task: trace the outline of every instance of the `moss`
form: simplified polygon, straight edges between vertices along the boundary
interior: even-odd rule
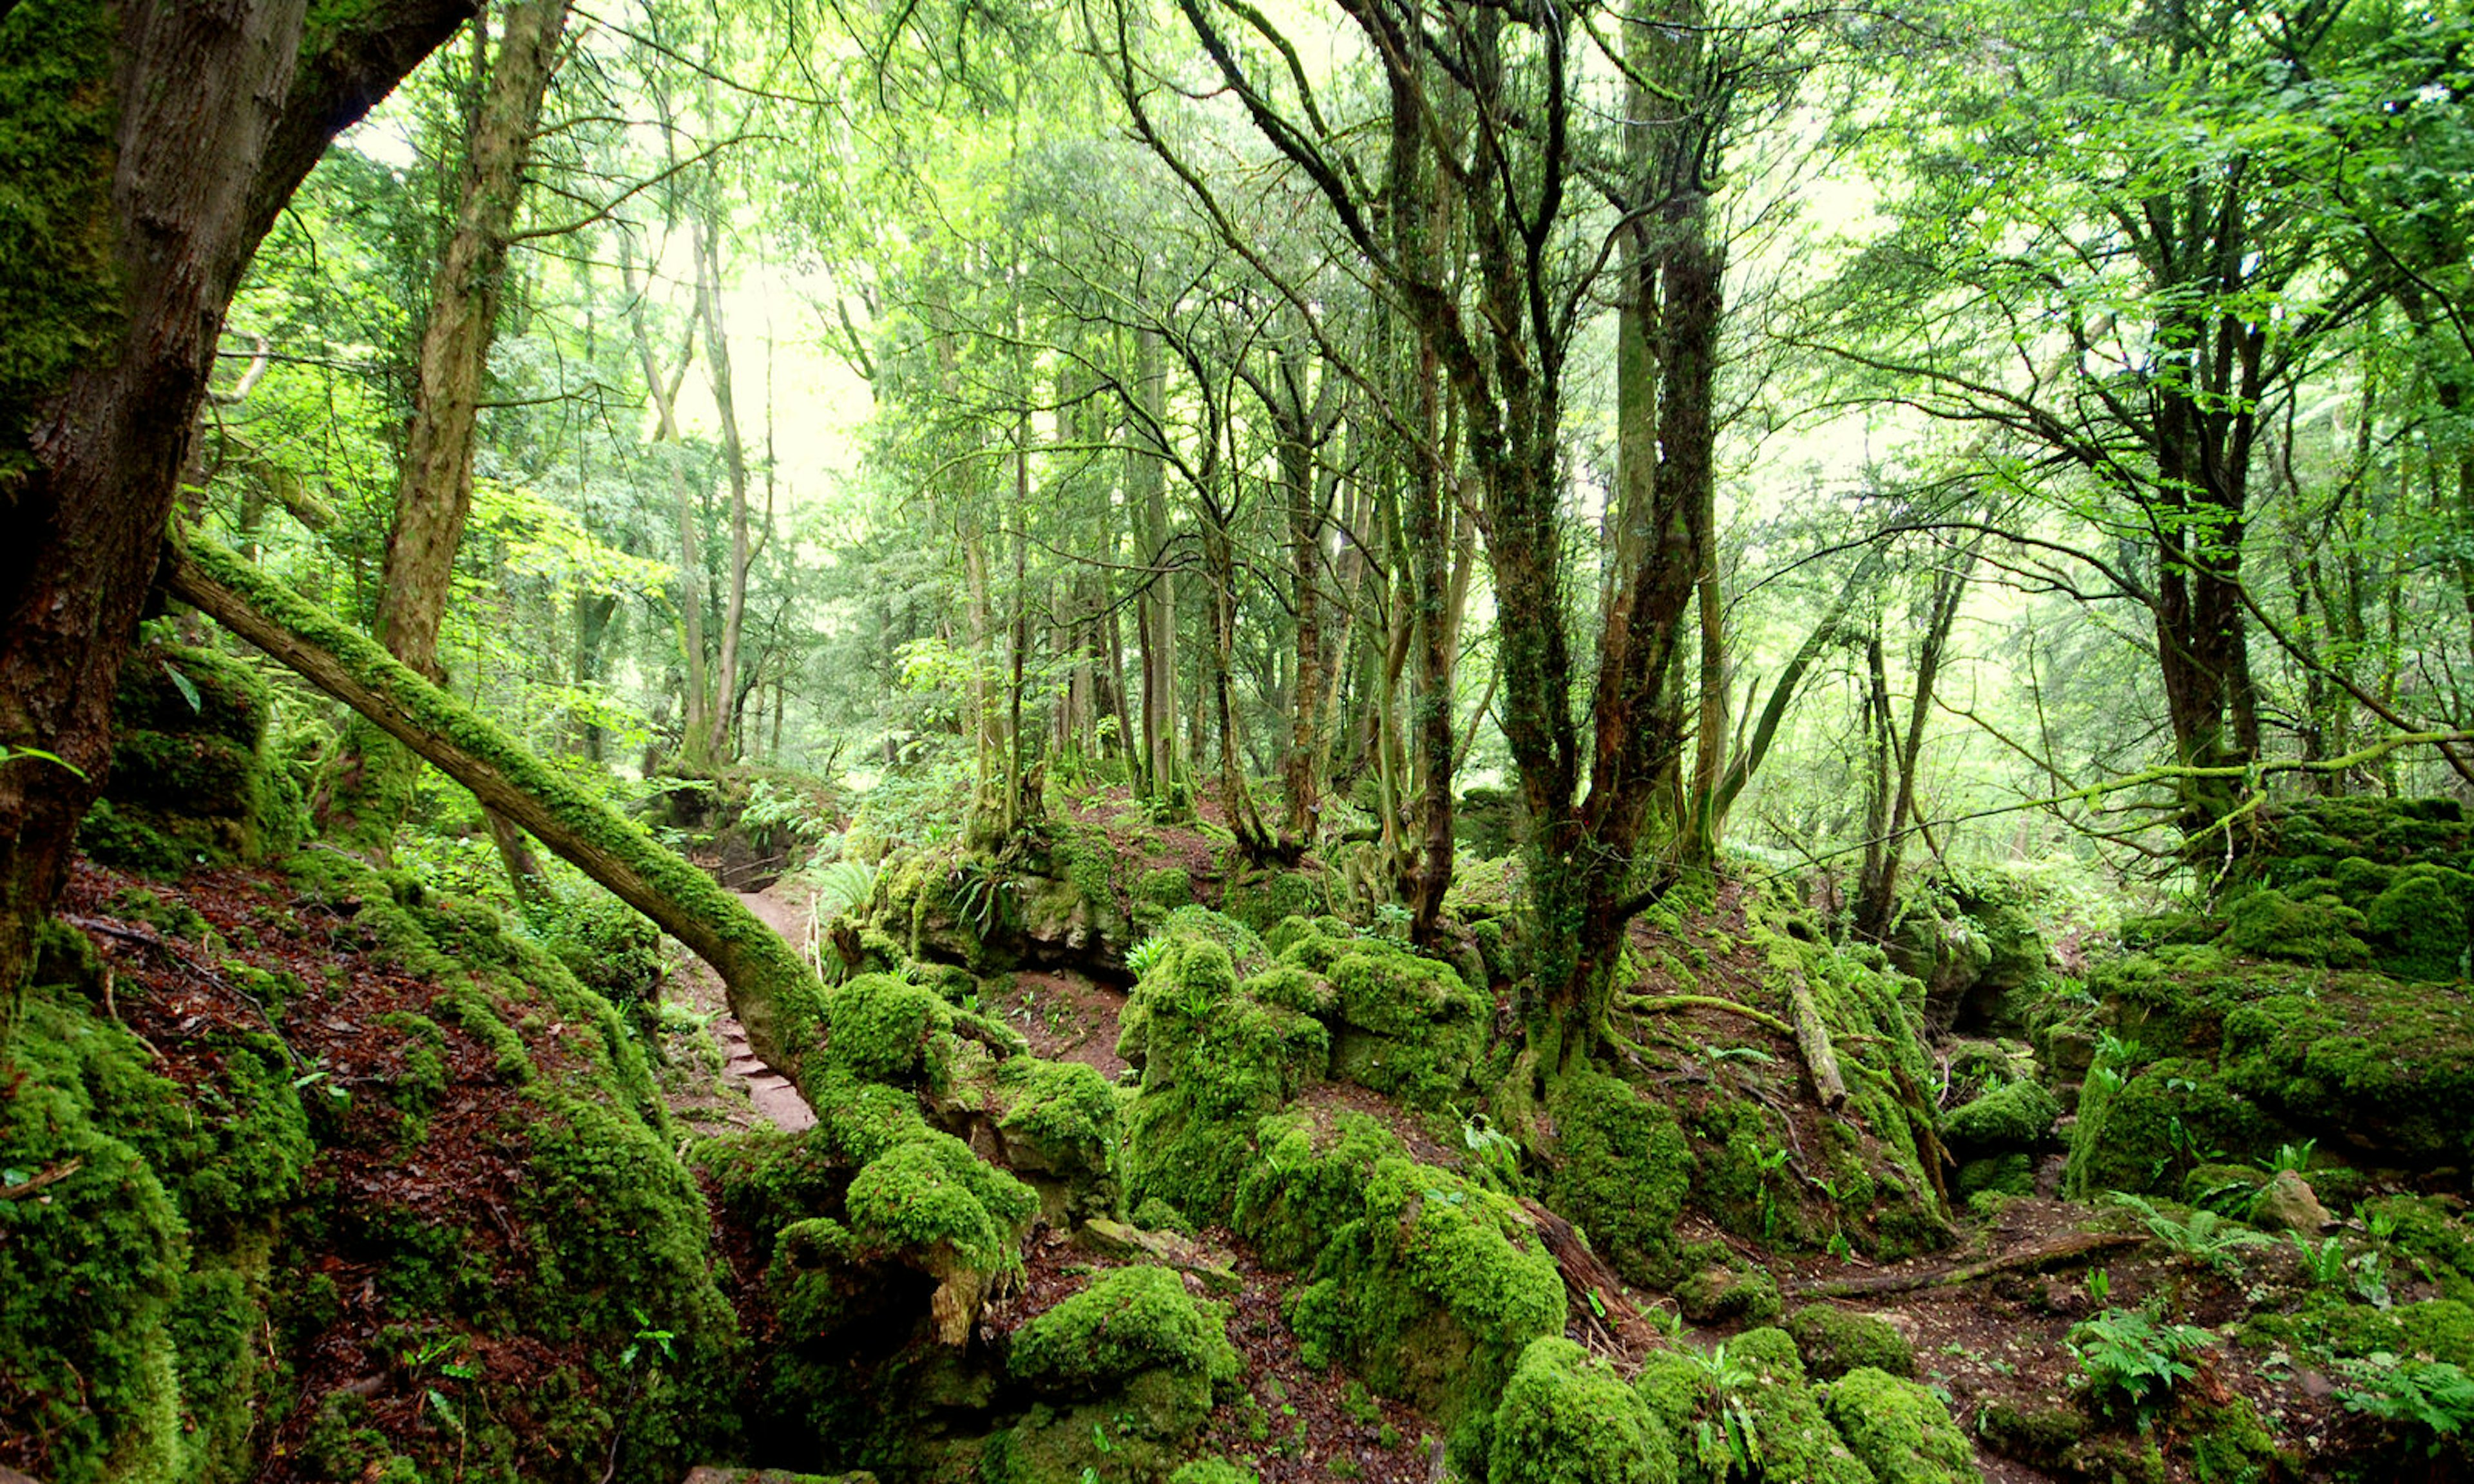
[[[1144,1231],[1173,1233],[1192,1237],[1197,1232],[1195,1224],[1171,1203],[1154,1195],[1143,1201],[1132,1213],[1133,1224]]]
[[[2012,1198],[2034,1194],[2034,1161],[2024,1152],[1981,1157],[1961,1161],[1949,1185],[1954,1197],[1965,1201],[1986,1191]]]
[[[1142,1081],[1128,1116],[1126,1162],[1128,1192],[1137,1202],[1155,1194],[1177,1202],[1190,1215],[1220,1220],[1230,1209],[1252,1146],[1253,1124],[1323,1075],[1329,1058],[1329,1035],[1319,1021],[1298,1012],[1262,1003],[1238,989],[1235,967],[1217,934],[1178,933],[1136,989],[1121,1020],[1120,1052],[1142,1065]]]
[[[1977,1432],[1989,1448],[2003,1456],[2050,1471],[2058,1469],[2088,1431],[2089,1422],[2081,1412],[2066,1407],[2025,1409],[2001,1401],[1987,1405],[1977,1416]]]
[[[2361,967],[2370,962],[2370,948],[2361,936],[2369,930],[2365,916],[2331,894],[2298,900],[2272,887],[2246,893],[2230,907],[2228,926],[2220,941],[2234,952],[2332,968]]]
[[[1230,879],[1225,888],[1222,911],[1258,933],[1265,933],[1288,916],[1314,916],[1324,904],[1317,884],[1302,872],[1272,870],[1241,874]]]
[[[1159,917],[1197,902],[1191,874],[1185,868],[1171,866],[1146,871],[1140,878],[1135,891],[1136,912]]]
[[[953,1009],[934,991],[884,975],[861,975],[842,986],[827,999],[828,1057],[832,1063],[863,1081],[908,1086],[940,1086],[950,1065]]]
[[[1508,1199],[1469,1185],[1454,1175],[1397,1157],[1377,1158],[1365,1184],[1357,1214],[1335,1230],[1316,1259],[1311,1281],[1292,1298],[1289,1315],[1312,1364],[1317,1355],[1344,1361],[1378,1393],[1409,1399],[1447,1429],[1454,1458],[1470,1472],[1483,1466],[1493,1407],[1528,1342],[1562,1330],[1566,1301],[1560,1272]]]
[[[2461,1212],[2431,1197],[2389,1196],[2362,1203],[2357,1214],[2376,1233],[2386,1231],[2394,1246],[2414,1260],[2440,1288],[2444,1297],[2474,1304],[2474,1226]]]
[[[1841,1437],[1825,1413],[1822,1400],[1807,1384],[1792,1338],[1778,1328],[1753,1328],[1736,1336],[1726,1344],[1726,1360],[1752,1378],[1736,1391],[1753,1419],[1766,1477],[1793,1478],[1806,1484],[1871,1484],[1873,1473]]]
[[[1633,1282],[1653,1286],[1675,1276],[1675,1227],[1689,1193],[1693,1156],[1670,1109],[1644,1097],[1623,1081],[1583,1070],[1556,1082],[1547,1106],[1557,1133],[1556,1163],[1545,1186],[1549,1205],[1583,1229],[1594,1250]]]
[[[108,9],[34,3],[0,32],[0,161],[6,161],[12,187],[0,197],[0,260],[12,265],[0,281],[0,483],[31,467],[27,450],[36,407],[65,384],[71,371],[105,347],[123,323],[111,197],[118,99],[113,71],[119,18]]]
[[[2061,1110],[2051,1093],[2035,1082],[2018,1081],[2000,1087],[1951,1112],[1943,1120],[1943,1137],[1954,1151],[1983,1152],[2034,1149],[2048,1140]]]
[[[2254,1481],[2287,1476],[2291,1468],[2248,1400],[2236,1395],[2219,1405],[2188,1405],[2181,1420],[2192,1476],[2202,1484],[2250,1484]]]
[[[1364,1215],[1366,1192],[1377,1164],[1388,1159],[1406,1159],[1406,1149],[1390,1131],[1364,1113],[1349,1112],[1335,1119],[1321,1148],[1316,1121],[1301,1113],[1284,1113],[1263,1119],[1256,1130],[1261,1151],[1240,1184],[1232,1216],[1232,1226],[1257,1248],[1268,1266],[1295,1269],[1311,1263],[1338,1230]]]
[[[2065,1175],[2065,1189],[2074,1199],[2107,1190],[2150,1192],[2177,1189],[2184,1175],[2195,1165],[2265,1153],[2292,1136],[2286,1126],[2219,1078],[2213,1065],[2194,1059],[2170,1059],[2149,1065],[2110,1089],[2093,1076],[2083,1093]]]
[[[1967,1437],[1952,1420],[1945,1404],[1923,1386],[1877,1369],[1857,1368],[1829,1387],[1825,1408],[1850,1449],[1866,1464],[1880,1484],[1973,1484],[1980,1478]]]
[[[2474,878],[2463,872],[2430,864],[2404,867],[2364,908],[2367,927],[2379,945],[2379,967],[2400,977],[2423,981],[2455,981],[2463,978],[2467,968],[2469,903],[2474,903]]]
[[[1172,910],[1158,931],[1167,938],[1200,938],[1218,945],[1229,957],[1234,972],[1242,976],[1258,972],[1271,966],[1272,952],[1256,931],[1234,919],[1196,904]]]
[[[1794,1340],[1807,1375],[1826,1380],[1835,1379],[1857,1368],[1868,1367],[1898,1376],[1914,1378],[1915,1363],[1912,1347],[1902,1332],[1885,1319],[1819,1304],[1803,1306],[1787,1318],[1785,1328]]]
[[[1192,1297],[1177,1273],[1161,1267],[1138,1266],[1110,1270],[1085,1288],[1026,1323],[1014,1335],[1007,1367],[1014,1377],[1049,1397],[1101,1396],[1146,1371],[1165,1370],[1229,1392],[1242,1375],[1242,1360],[1225,1336],[1226,1305]]]
[[[949,1136],[932,1133],[888,1149],[851,1179],[846,1197],[850,1230],[861,1242],[887,1249],[948,1254],[962,1267],[990,1276],[1019,1265],[1019,1239],[1037,1209],[1036,1196],[1018,1180],[981,1161],[964,1144]]]
[[[2291,994],[2263,999],[2229,1013],[2223,1023],[2222,1061],[2228,1085],[2298,1122],[2343,1131],[2350,1139],[2369,1139],[2414,1165],[2461,1164],[2474,1155],[2474,999],[2372,976],[2344,974],[2316,995]]]
[[[1414,1107],[1439,1108],[1461,1089],[1482,1046],[1488,1001],[1467,986],[1452,968],[1379,940],[1356,940],[1333,959],[1324,971],[1335,989],[1333,1075],[1396,1097]]]
[[[1778,1316],[1783,1304],[1775,1279],[1765,1271],[1715,1260],[1693,1271],[1673,1288],[1673,1296],[1683,1316],[1696,1324],[1717,1324],[1737,1321],[1758,1324]]]
[[[1169,1484],[1259,1484],[1258,1476],[1250,1471],[1221,1458],[1216,1457],[1191,1461],[1180,1466],[1170,1475]]]
[[[1053,1063],[1027,1056],[1007,1059],[996,1071],[997,1095],[1004,1110],[995,1122],[1003,1140],[1005,1164],[1041,1188],[1052,1219],[1114,1215],[1118,1206],[1118,1185],[1111,1158],[1121,1133],[1119,1099],[1113,1088],[1096,1069],[1082,1063]]]
[[[1496,1409],[1488,1474],[1489,1484],[1672,1484],[1677,1471],[1667,1438],[1639,1396],[1604,1362],[1591,1356],[1578,1345],[1558,1335],[1534,1340],[1523,1352]]]

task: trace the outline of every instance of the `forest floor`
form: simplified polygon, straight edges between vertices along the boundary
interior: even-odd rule
[[[1913,1344],[1919,1378],[1942,1393],[1972,1439],[1980,1414],[1999,1404],[2028,1412],[2069,1407],[2077,1362],[2065,1338],[2073,1325],[2109,1304],[2132,1306],[2161,1294],[2194,1305],[2199,1324],[2228,1336],[2251,1306],[2243,1290],[2147,1244],[2115,1234],[2098,1257],[2079,1253],[2091,1233],[2125,1230],[2122,1215],[2051,1198],[2057,1170],[2041,1171],[2039,1198],[2007,1201],[1991,1217],[1962,1216],[1956,1247],[1900,1264],[1772,1252],[1688,1215],[1686,1236],[1719,1238],[1773,1274],[1790,1310],[1816,1298],[1890,1322]],[[1408,1407],[1373,1397],[1338,1367],[1308,1368],[1283,1314],[1286,1296],[1301,1276],[1269,1271],[1232,1233],[1213,1228],[1193,1242],[1190,1272],[1233,1306],[1228,1335],[1249,1362],[1245,1397],[1214,1412],[1209,1448],[1250,1461],[1268,1484],[1345,1477],[1404,1484],[1436,1476],[1434,1427]],[[698,1125],[805,1127],[813,1119],[788,1086],[755,1063],[710,970],[691,958],[671,979],[667,997],[708,1022],[722,1059],[711,1080],[676,1079],[671,1101],[681,1116]],[[1052,969],[1017,973],[990,1008],[1019,1026],[1040,1057],[1084,1062],[1113,1079],[1128,1065],[1115,1052],[1126,993],[1079,971]],[[2308,1457],[2360,1424],[2338,1407],[2329,1376],[2243,1346],[2224,1345],[2191,1388],[2209,1401],[2246,1397],[2283,1446]],[[1053,1230],[1033,1236],[1021,1286],[990,1310],[989,1322],[1006,1332],[1087,1286],[1096,1275],[1126,1260]],[[1451,1168],[1464,1162],[1417,1114],[1360,1086],[1329,1082],[1310,1089],[1295,1107],[1324,1121],[1364,1113],[1394,1130],[1419,1160]],[[1725,1012],[1694,1007],[1653,1017],[1662,1030],[1710,1043],[1762,1045],[1782,1061],[1795,1055],[1789,1040]],[[794,887],[775,886],[740,898],[795,946],[807,940],[808,909]],[[2039,1484],[2053,1477],[1977,1444],[1978,1462],[1989,1484]],[[1623,1363],[1642,1358],[1575,1304],[1570,1336]],[[1710,980],[1758,982],[1761,966],[1738,934]],[[2298,1260],[2279,1247],[2258,1257],[2253,1275],[2285,1283]],[[1951,1282],[1963,1268],[2050,1251],[2060,1256]],[[2170,1416],[2156,1422],[2170,1477],[2182,1476]],[[1700,1346],[1725,1339],[1733,1326],[1682,1331]],[[1828,1290],[1869,1285],[1886,1291],[1837,1297]],[[1717,916],[1741,917],[1738,903],[1720,901]],[[1643,1294],[1638,1306],[1662,1310],[1666,1301]],[[1639,989],[1652,995],[1678,988],[1647,981]]]

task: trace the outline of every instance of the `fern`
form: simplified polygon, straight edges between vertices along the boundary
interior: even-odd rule
[[[876,876],[876,869],[859,860],[845,859],[826,867],[815,875],[813,916],[820,922],[851,913],[854,908],[863,905],[873,898]]]
[[[2194,1209],[2187,1220],[2175,1220],[2138,1196],[2117,1192],[2115,1202],[2137,1214],[2153,1237],[2186,1262],[2215,1271],[2232,1281],[2242,1277],[2242,1251],[2271,1244],[2269,1237],[2203,1208]]]

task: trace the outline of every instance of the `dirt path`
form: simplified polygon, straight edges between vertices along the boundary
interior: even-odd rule
[[[741,1128],[768,1126],[794,1133],[814,1125],[816,1117],[787,1080],[763,1065],[753,1054],[744,1029],[729,1011],[724,987],[710,967],[691,955],[672,975],[667,993],[668,999],[701,1018],[720,1060],[704,1077],[692,1076],[674,1082],[669,1098],[674,1113],[697,1126]],[[779,897],[770,888],[764,892],[735,894],[745,906],[795,947],[805,943],[808,927],[808,906],[786,892]],[[673,1048],[673,1061],[693,1062],[702,1031],[676,1038],[690,1044]]]

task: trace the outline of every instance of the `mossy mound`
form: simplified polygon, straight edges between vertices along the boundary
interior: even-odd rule
[[[2061,1110],[2052,1094],[2036,1082],[2021,1081],[2001,1086],[1949,1113],[1943,1120],[1942,1137],[1954,1153],[1975,1154],[2033,1150],[2049,1141]]]
[[[1224,889],[1221,911],[1258,933],[1267,933],[1273,925],[1292,916],[1310,918],[1328,909],[1328,898],[1320,880],[1301,870],[1267,870],[1242,873],[1229,877]]]
[[[1259,997],[1238,982],[1236,965],[1225,944],[1235,932],[1251,938],[1250,931],[1213,913],[1190,918],[1183,912],[1172,916],[1164,947],[1135,989],[1121,1018],[1120,1055],[1141,1068],[1141,1083],[1128,1117],[1125,1168],[1128,1193],[1138,1202],[1157,1195],[1198,1219],[1224,1219],[1253,1149],[1253,1125],[1324,1075],[1330,1061],[1330,1033],[1309,1014]]]
[[[39,1198],[0,1201],[0,1433],[33,1442],[15,1460],[56,1479],[413,1476],[430,1471],[490,1480],[580,1477],[588,1456],[594,1478],[669,1479],[729,1427],[719,1404],[737,1325],[715,1281],[706,1217],[642,1055],[614,1008],[492,913],[432,901],[344,856],[298,857],[290,892],[220,876],[203,915],[180,896],[127,893],[83,905],[89,918],[148,909],[178,963],[218,966],[208,981],[139,958],[116,964],[114,1017],[102,1003],[103,969],[79,936],[52,928],[11,1037],[0,1102],[0,1185],[38,1179]],[[260,1456],[285,1424],[300,1441],[281,1458]],[[328,972],[313,986],[279,965],[315,961]]]
[[[1535,1340],[1522,1353],[1496,1411],[1488,1484],[1672,1484],[1677,1476],[1674,1453],[1665,1433],[1637,1394],[1605,1363],[1560,1335]]]
[[[140,645],[124,665],[114,705],[114,753],[102,802],[80,827],[80,847],[97,861],[169,879],[200,864],[261,860],[290,848],[300,837],[303,810],[298,782],[269,758],[264,743],[272,702],[268,685],[247,662],[210,651],[187,646]]]
[[[1895,1376],[1913,1378],[1916,1365],[1912,1346],[1899,1329],[1885,1319],[1816,1303],[1798,1309],[1785,1321],[1785,1328],[1794,1340],[1807,1375],[1823,1380],[1833,1380],[1860,1368],[1872,1368]]]
[[[1494,1407],[1529,1342],[1562,1330],[1566,1299],[1559,1271],[1511,1200],[1394,1153],[1375,1158],[1351,1200],[1331,1190],[1367,1150],[1362,1139],[1336,1152],[1340,1168],[1298,1168],[1312,1192],[1303,1204],[1340,1220],[1317,1255],[1307,1281],[1291,1299],[1290,1319],[1311,1364],[1327,1357],[1345,1363],[1379,1394],[1408,1399],[1443,1425],[1459,1467],[1474,1472],[1489,1454]],[[1268,1189],[1250,1191],[1257,1209],[1279,1204]],[[1278,1170],[1266,1183],[1286,1183]]]
[[[1689,1195],[1694,1158],[1688,1141],[1672,1110],[1614,1077],[1582,1070],[1558,1080],[1547,1109],[1557,1130],[1557,1164],[1551,1169],[1544,1193],[1549,1206],[1583,1229],[1594,1250],[1629,1281],[1652,1287],[1673,1282],[1680,1256],[1674,1231]]]
[[[1332,1043],[1331,1075],[1388,1094],[1413,1107],[1439,1108],[1464,1086],[1483,1045],[1489,1000],[1467,986],[1456,969],[1388,941],[1334,931],[1335,923],[1292,915],[1275,925],[1281,966],[1289,971],[1273,982],[1279,998],[1317,1014],[1329,1027]]]
[[[1944,1403],[1920,1384],[1879,1369],[1859,1366],[1830,1385],[1825,1395],[1825,1411],[1851,1451],[1867,1466],[1880,1484],[1974,1484],[1981,1479],[1967,1437],[1953,1421]]]
[[[2227,885],[2227,945],[2248,954],[2336,967],[2370,967],[2399,978],[2426,981],[2462,980],[2474,941],[2474,834],[2458,801],[2446,799],[2397,800],[2365,797],[2300,802],[2281,807],[2261,822],[2253,848],[2236,861]]]
[[[1176,1274],[1158,1267],[1128,1267],[1103,1274],[1086,1289],[1026,1323],[1013,1336],[1008,1364],[1010,1375],[1040,1397],[1025,1416],[987,1443],[981,1476],[994,1484],[1040,1484],[1082,1478],[1161,1479],[1185,1461],[1179,1456],[1210,1411],[1216,1396],[1233,1393],[1243,1363],[1225,1334],[1225,1306],[1192,1297]]]

